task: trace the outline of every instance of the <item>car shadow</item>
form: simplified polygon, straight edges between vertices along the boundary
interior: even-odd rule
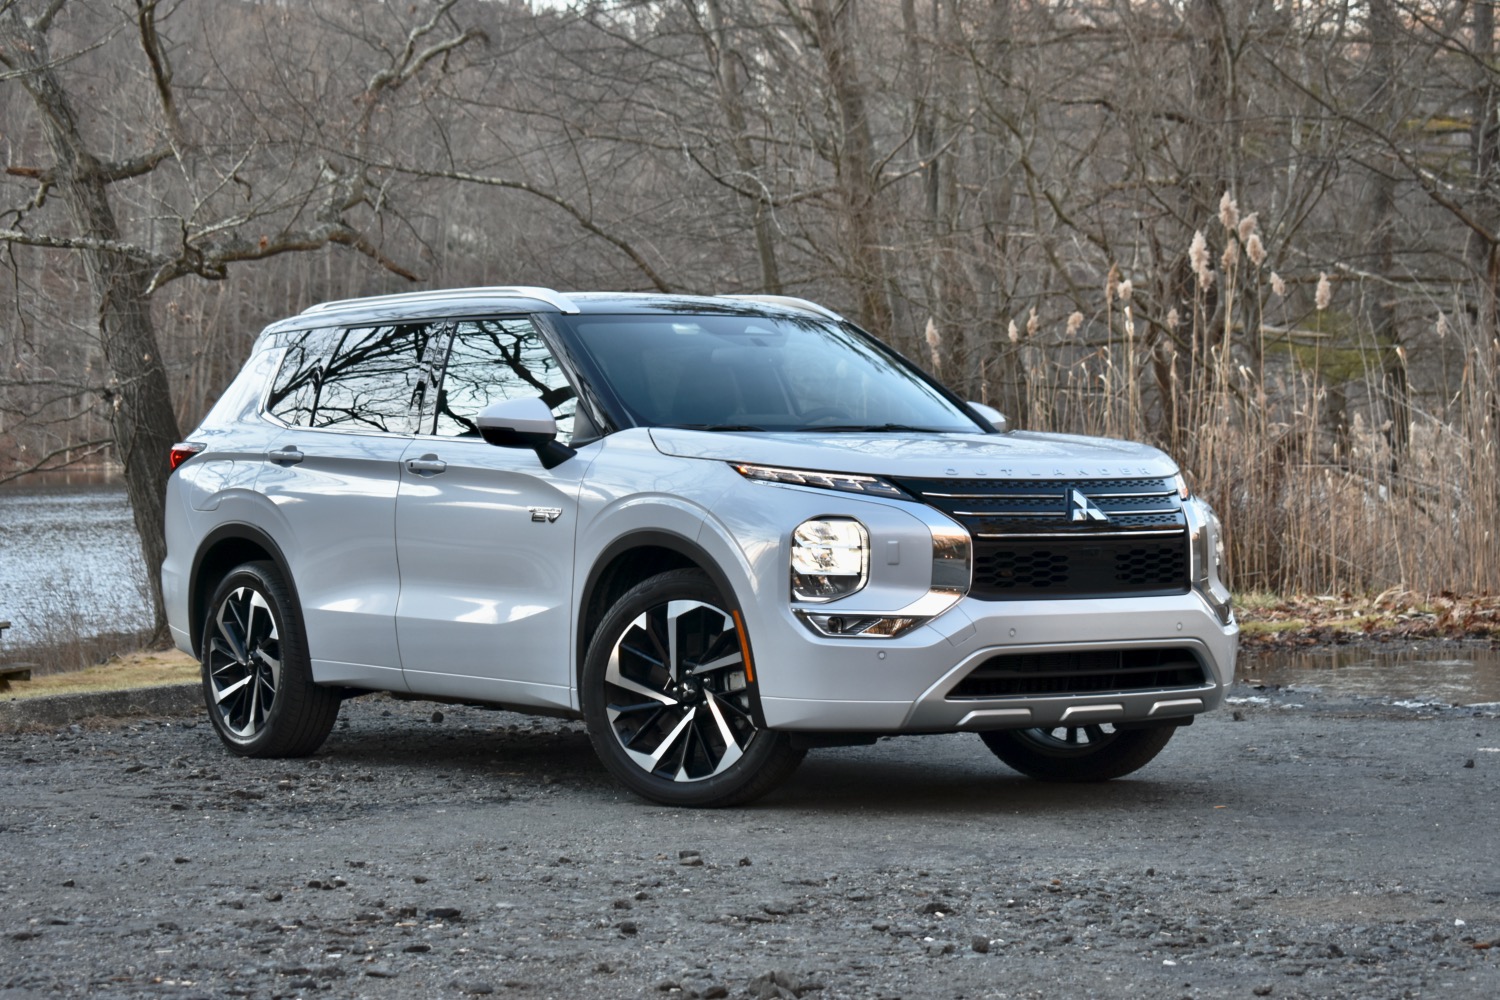
[[[1130,777],[1100,783],[1047,783],[1026,778],[1003,765],[971,734],[882,740],[874,746],[814,749],[784,784],[745,808],[766,812],[809,811],[855,815],[915,813],[955,815],[1121,811],[1199,800],[1206,793],[1200,782],[1172,771],[1170,763],[1157,763]],[[422,715],[403,705],[405,718],[367,727],[357,719],[336,731],[318,756],[329,766],[362,766],[498,782],[517,795],[547,789],[595,797],[616,807],[623,802],[649,809],[663,808],[636,798],[611,778],[598,760],[581,723],[472,709],[443,710],[443,722],[432,722],[432,707],[422,706]]]

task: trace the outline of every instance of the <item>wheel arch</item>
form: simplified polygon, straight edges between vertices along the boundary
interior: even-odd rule
[[[729,579],[706,549],[691,538],[666,530],[642,530],[629,533],[613,541],[601,551],[588,576],[579,603],[574,679],[575,687],[581,691],[583,666],[593,634],[607,612],[625,592],[647,579],[673,569],[695,568],[704,572],[727,601],[737,604],[736,591]]]
[[[269,561],[276,566],[291,598],[300,606],[300,600],[288,562],[277,543],[263,530],[251,524],[240,522],[230,522],[220,525],[206,536],[194,560],[189,581],[189,632],[194,655],[201,656],[202,630],[207,603],[214,589],[234,567],[250,561]]]

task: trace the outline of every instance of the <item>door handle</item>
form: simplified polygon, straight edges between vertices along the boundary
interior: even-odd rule
[[[441,473],[446,469],[446,463],[439,459],[435,454],[430,453],[415,459],[411,459],[406,462],[407,469],[414,474],[427,477]]]
[[[304,460],[304,454],[293,445],[287,445],[281,449],[268,452],[267,457],[274,463],[284,465],[294,465]]]

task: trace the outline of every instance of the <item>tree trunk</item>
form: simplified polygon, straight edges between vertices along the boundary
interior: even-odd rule
[[[1377,286],[1370,312],[1375,345],[1379,349],[1388,397],[1390,428],[1386,435],[1398,458],[1405,453],[1409,439],[1410,411],[1409,384],[1395,312],[1394,293],[1384,286]],[[1369,0],[1370,62],[1369,76],[1370,106],[1381,134],[1395,140],[1400,118],[1395,101],[1396,70],[1395,49],[1398,25],[1391,0]],[[1394,230],[1397,208],[1394,175],[1388,168],[1372,171],[1368,228],[1376,273],[1384,278],[1394,277]]]
[[[731,43],[719,0],[704,0],[705,28],[704,44],[714,71],[720,105],[731,133],[731,144],[737,167],[745,177],[763,186],[756,200],[751,218],[760,266],[762,290],[771,294],[781,294],[783,290],[777,259],[770,192],[764,185],[764,164],[756,159],[750,140],[741,73],[741,54]]]
[[[101,247],[81,251],[96,309],[101,348],[111,375],[106,393],[116,457],[121,464],[149,581],[155,639],[165,638],[166,624],[159,569],[165,557],[164,504],[169,449],[179,436],[167,378],[146,295],[151,275],[148,266],[124,253],[101,248],[121,241],[121,232],[109,198],[108,183],[95,156],[87,150],[73,108],[52,67],[46,36],[24,24],[13,9],[0,23],[0,37],[8,56],[22,71],[21,82],[37,107],[40,123],[53,159],[54,191],[64,201],[77,236]]]
[[[1472,168],[1478,206],[1492,205],[1491,195],[1500,173],[1500,108],[1494,84],[1495,34],[1494,7],[1490,2],[1473,4],[1475,82],[1473,92],[1473,122],[1471,130]],[[1476,271],[1482,275],[1479,316],[1482,339],[1488,343],[1500,330],[1500,289],[1496,288],[1495,243],[1471,236],[1471,255]],[[1495,228],[1494,212],[1481,214],[1480,220],[1494,234]]]
[[[848,230],[850,260],[859,301],[859,321],[878,335],[910,346],[909,330],[898,334],[892,328],[893,311],[889,295],[889,275],[881,237],[874,145],[865,102],[864,86],[856,63],[851,25],[853,0],[847,0],[835,8],[830,0],[812,0],[811,11],[816,34],[840,121],[839,145],[836,164]]]

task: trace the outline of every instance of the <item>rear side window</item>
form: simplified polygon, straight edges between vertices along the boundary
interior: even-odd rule
[[[485,406],[500,401],[522,398],[540,398],[552,411],[558,423],[560,440],[570,441],[577,400],[557,361],[532,322],[522,317],[462,321],[456,327],[436,407],[435,434],[442,436],[478,436],[475,418]]]
[[[313,331],[289,344],[267,408],[274,416],[293,426],[412,434],[430,382],[425,365],[435,350],[444,328],[430,323],[411,323],[333,331]]]

